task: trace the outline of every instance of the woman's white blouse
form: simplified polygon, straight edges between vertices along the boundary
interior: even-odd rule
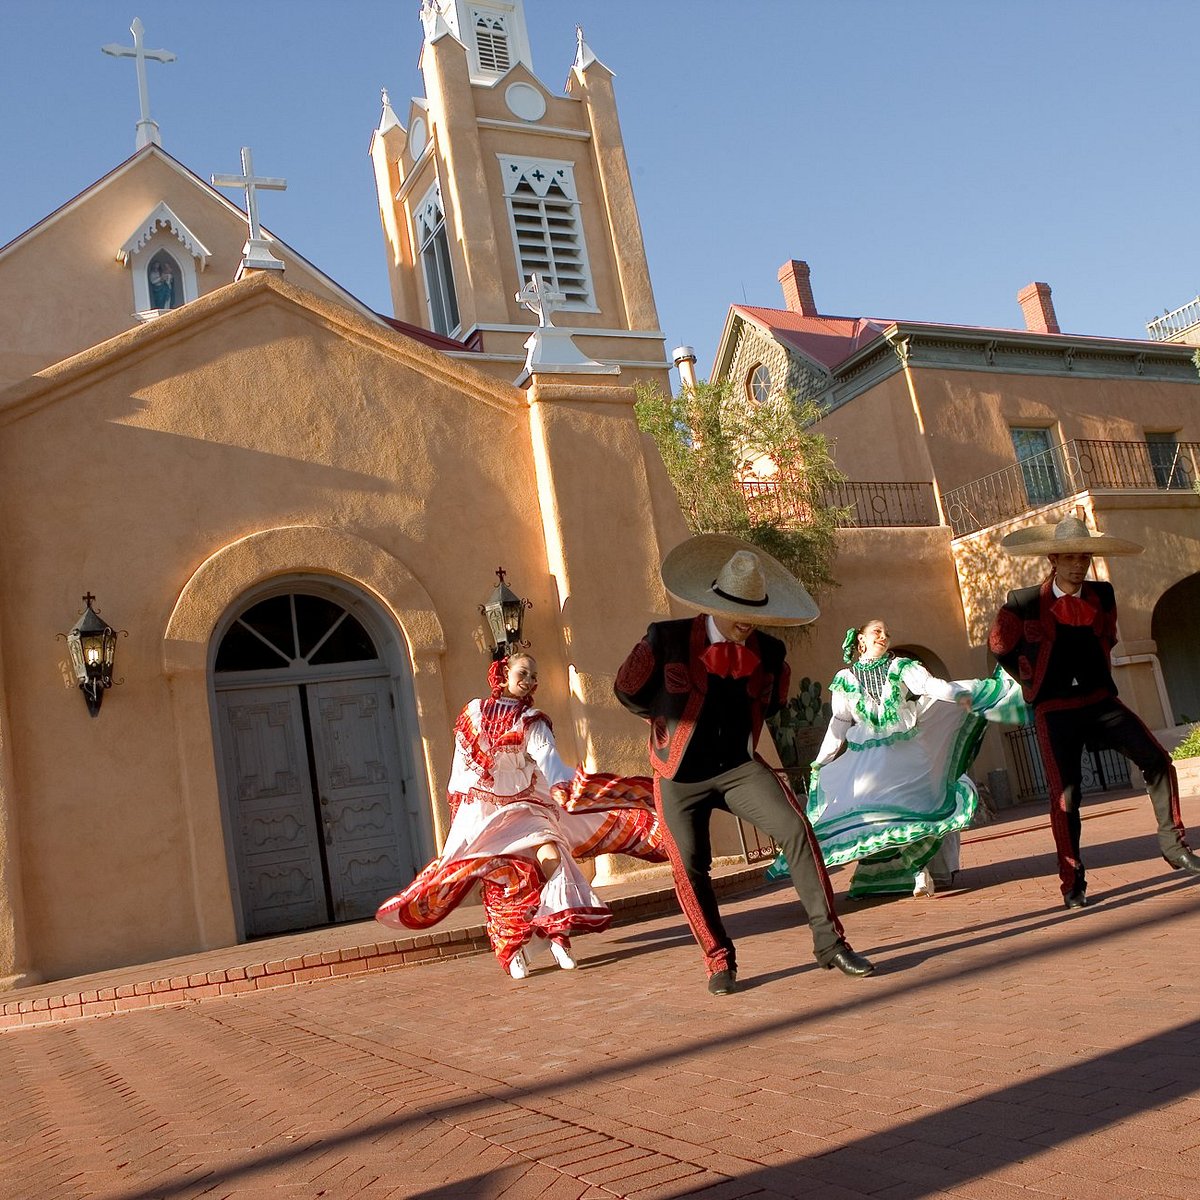
[[[885,687],[883,699],[876,703],[864,692],[850,667],[839,671],[835,681],[841,685],[831,690],[831,720],[813,765],[822,766],[833,760],[844,743],[856,747],[886,740],[915,727],[918,716],[918,706],[911,696],[926,696],[934,700],[953,702],[965,689],[934,676],[920,663],[911,660],[900,673],[899,682],[902,686],[902,699],[898,702],[895,720],[884,719],[883,710],[891,685]],[[856,710],[860,701],[872,719],[865,723]]]
[[[551,785],[572,780],[575,772],[559,758],[551,730],[545,721],[537,721],[525,726],[525,735],[519,744],[495,750],[488,748],[493,760],[490,785],[483,782],[484,768],[472,758],[457,741],[448,789],[452,793],[466,794],[473,790],[489,791],[499,796],[513,796],[527,790],[534,781],[535,774],[540,774],[543,784],[538,790],[548,792]],[[467,708],[473,711],[473,719],[478,723],[480,701],[474,700]]]

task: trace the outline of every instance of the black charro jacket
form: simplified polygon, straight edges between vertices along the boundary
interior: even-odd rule
[[[674,778],[686,752],[708,692],[708,671],[700,657],[709,644],[706,615],[702,614],[694,618],[652,623],[643,639],[634,647],[617,673],[614,690],[619,701],[632,712],[650,722],[649,755],[653,772],[669,779]],[[764,722],[787,702],[790,678],[783,641],[757,630],[745,642],[761,661],[746,682],[747,702],[750,707],[752,742],[757,744]]]
[[[989,648],[1003,667],[1021,683],[1026,703],[1035,706],[1046,699],[1049,669],[1059,627],[1051,611],[1055,600],[1051,576],[1041,584],[1010,592],[1006,604],[999,610],[989,636]],[[1098,611],[1090,629],[1103,659],[1106,682],[1099,691],[1067,700],[1056,699],[1046,703],[1055,708],[1086,704],[1117,692],[1108,664],[1112,649],[1117,640],[1117,614],[1114,589],[1110,583],[1090,580],[1083,583],[1079,597]]]

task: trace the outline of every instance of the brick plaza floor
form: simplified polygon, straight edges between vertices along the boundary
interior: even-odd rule
[[[1025,806],[966,836],[959,887],[929,899],[842,903],[848,938],[879,965],[875,977],[856,981],[817,969],[789,887],[781,884],[723,902],[746,988],[732,997],[709,997],[697,952],[679,916],[662,916],[576,941],[582,969],[563,973],[544,959],[528,981],[513,984],[486,955],[9,1032],[0,1037],[0,1195],[7,1200],[366,1197],[640,1198],[805,1196],[818,1200],[1054,1197],[1105,1200],[1200,1197],[1200,884],[1170,871],[1158,856],[1146,797],[1120,795],[1085,807],[1084,841],[1093,907],[1071,914],[1061,907],[1046,820]],[[1200,797],[1184,800],[1184,819],[1200,825]],[[838,871],[833,883],[844,894],[850,873]]]

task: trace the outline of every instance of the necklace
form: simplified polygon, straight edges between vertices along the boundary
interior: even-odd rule
[[[894,658],[890,652],[878,658],[867,662],[858,661],[853,664],[852,670],[862,689],[877,706],[881,702],[887,681],[888,671]]]

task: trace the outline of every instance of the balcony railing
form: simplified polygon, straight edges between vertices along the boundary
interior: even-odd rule
[[[1158,491],[1191,491],[1198,476],[1200,442],[1133,442],[1074,439],[943,494],[946,513],[956,538],[1085,491],[1108,490]]]
[[[1151,339],[1161,341],[1169,341],[1200,323],[1200,296],[1197,297],[1178,308],[1148,322],[1146,328]]]
[[[846,528],[935,526],[939,524],[933,492],[932,484],[920,482],[845,482],[828,487],[824,498],[826,505],[847,512],[838,524]],[[796,511],[776,483],[771,481],[747,481],[742,485],[751,519],[776,521],[784,525],[803,522],[810,514]]]

